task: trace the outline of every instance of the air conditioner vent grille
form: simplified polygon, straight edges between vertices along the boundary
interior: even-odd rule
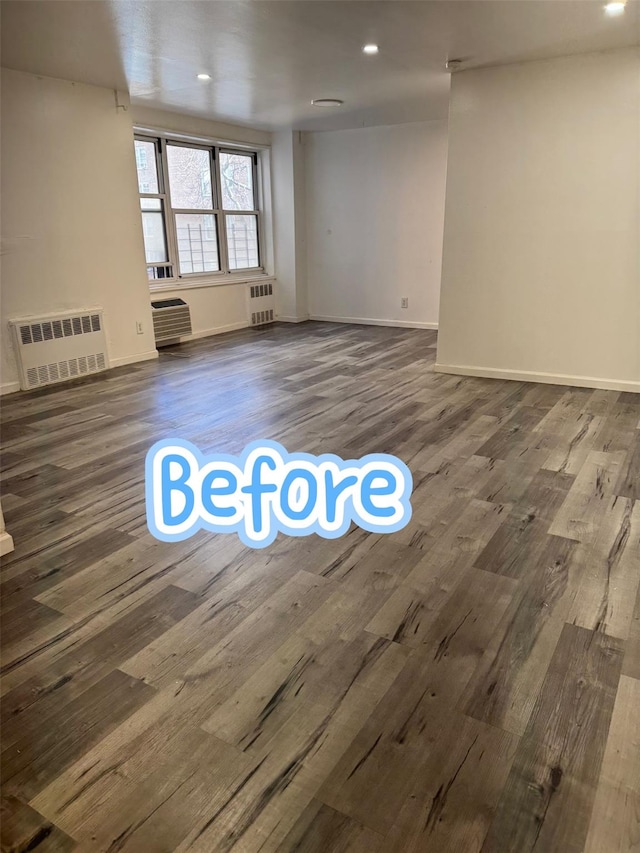
[[[159,300],[151,302],[155,341],[157,346],[184,336],[192,335],[192,329],[189,305],[184,300],[177,298],[163,300]]]

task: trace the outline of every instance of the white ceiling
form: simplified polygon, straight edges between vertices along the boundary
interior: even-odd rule
[[[331,129],[434,119],[446,116],[449,78],[443,67],[447,57],[465,57],[465,67],[516,62],[640,44],[640,0],[629,0],[625,14],[617,19],[604,16],[602,0],[361,0],[105,0],[2,0],[2,64],[13,69],[103,86],[129,90],[134,103],[264,128]],[[343,98],[345,106],[332,110],[311,107],[311,98]],[[380,44],[380,54],[370,57],[363,55],[360,47],[369,41]],[[211,82],[196,80],[198,72],[210,73]]]

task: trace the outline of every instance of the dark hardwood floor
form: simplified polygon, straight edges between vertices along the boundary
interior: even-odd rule
[[[336,851],[458,853],[620,853],[640,848],[640,395],[434,374],[436,332],[310,323],[244,331],[163,351],[158,361],[3,400],[3,509],[17,548],[2,565],[2,671],[2,851],[168,851]],[[290,451],[333,452],[347,459],[375,451],[395,453],[408,464],[414,476],[413,521],[399,533],[377,536],[355,528],[338,540],[278,538],[267,550],[250,551],[233,535],[199,534],[181,543],[161,543],[146,531],[143,457],[154,440],[174,436],[190,439],[203,449],[237,453],[253,438],[276,438]]]

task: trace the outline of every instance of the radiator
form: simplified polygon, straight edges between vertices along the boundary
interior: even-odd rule
[[[79,376],[101,372],[109,367],[102,308],[89,308],[35,317],[9,320],[19,372],[21,389],[27,390],[68,380]]]
[[[275,318],[275,299],[274,290],[275,286],[273,281],[263,283],[247,285],[247,293],[248,315],[250,326],[259,326],[274,322]]]
[[[192,334],[192,329],[189,305],[183,300],[179,298],[172,298],[151,302],[156,347],[170,343],[183,336]]]

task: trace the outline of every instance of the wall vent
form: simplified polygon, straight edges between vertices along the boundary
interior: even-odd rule
[[[274,322],[275,318],[275,296],[274,292],[275,286],[273,281],[269,281],[261,284],[252,284],[247,286],[248,319],[251,326],[259,326]]]
[[[261,297],[266,296],[271,296],[273,293],[273,282],[268,282],[268,283],[250,286],[250,298],[252,299]]]
[[[274,322],[274,314],[273,309],[269,309],[257,312],[252,312],[251,319],[251,325],[261,325]]]
[[[39,317],[10,320],[20,379],[20,387],[25,390],[52,384],[80,376],[99,372],[109,368],[102,309],[96,308]]]
[[[179,298],[151,301],[155,340],[156,346],[161,346],[173,342],[178,338],[192,334],[192,329],[189,305],[183,300]]]

